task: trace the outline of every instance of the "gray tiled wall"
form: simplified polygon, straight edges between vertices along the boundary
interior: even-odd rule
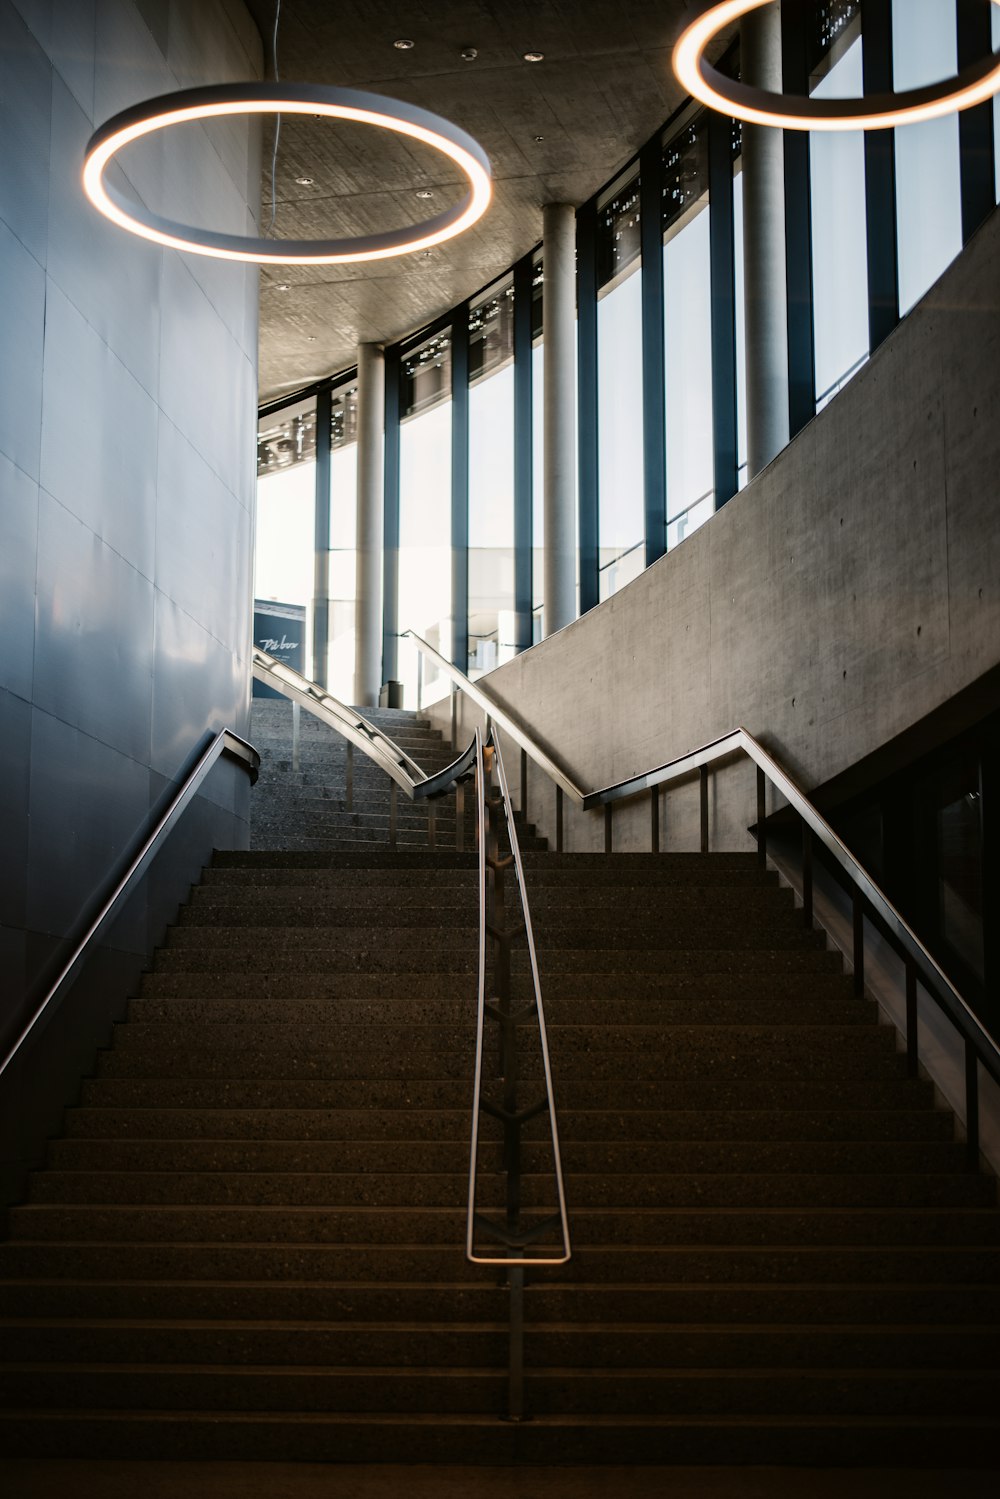
[[[68,935],[207,734],[227,724],[244,732],[248,718],[256,375],[257,271],[163,250],[113,228],[91,209],[79,188],[83,151],[94,126],[138,99],[196,84],[260,76],[261,40],[241,3],[224,0],[0,0],[0,825],[0,1038],[5,1053]],[[58,1117],[59,1092],[84,1067],[123,1003],[144,954],[213,844],[245,842],[248,787],[237,771],[222,767],[149,890],[116,929],[98,983],[82,983],[73,1015],[55,1020],[4,1081],[0,1097],[6,1179]],[[244,119],[204,131],[194,127],[128,149],[116,181],[164,213],[242,232],[254,225],[260,142]]]

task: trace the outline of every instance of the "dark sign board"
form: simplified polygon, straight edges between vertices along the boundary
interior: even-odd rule
[[[285,604],[272,601],[254,600],[254,645],[304,674],[305,662],[306,607],[302,605]],[[273,689],[255,680],[252,693],[255,697],[272,698],[282,696]]]

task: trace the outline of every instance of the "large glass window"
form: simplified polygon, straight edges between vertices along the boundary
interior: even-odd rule
[[[663,213],[664,255],[667,538],[668,550],[708,519],[714,510],[711,259],[707,120],[701,113],[667,141],[664,157]]]
[[[305,614],[304,650],[298,658],[307,676],[314,674],[311,646],[315,555],[316,401],[313,397],[260,419],[258,429],[256,535],[254,573],[254,596],[257,607],[275,603]]]
[[[918,301],[962,248],[959,140],[959,123],[957,113],[895,130],[895,150],[900,314],[904,314]],[[948,78],[957,71],[956,10],[954,4],[942,4],[940,0],[893,0],[893,82],[897,92]]]
[[[357,475],[357,381],[333,391],[331,405],[329,609],[328,686],[333,695],[350,702],[354,694],[355,640]]]
[[[515,655],[514,526],[514,450],[513,279],[509,279],[471,306],[469,324],[469,542],[468,565],[469,611],[468,628],[469,648],[468,673],[477,677]]]
[[[821,409],[867,359],[869,350],[867,243],[864,143],[862,132],[810,132],[811,215],[815,351],[815,388],[817,409]],[[859,7],[855,4],[822,8],[818,14],[816,45],[818,60],[812,76],[811,94],[823,98],[857,97],[863,94],[863,57]]]
[[[452,651],[451,589],[451,466],[452,450],[451,335],[448,329],[428,339],[402,357],[401,392],[398,615],[400,631],[412,629],[450,660]],[[406,707],[435,699],[447,691],[447,681],[427,663],[421,667],[417,651],[405,640],[400,640],[399,667]]]
[[[734,281],[736,368],[738,488],[742,489],[748,481],[748,454],[746,376],[746,321],[744,251],[743,177],[741,149],[742,138],[740,122],[733,121],[734,179],[733,184],[734,242]]]
[[[637,576],[645,566],[643,462],[641,244],[639,178],[635,175],[615,187],[598,211],[597,248],[598,284],[598,459],[600,599],[606,598]]]
[[[544,346],[542,340],[543,302],[543,264],[540,256],[534,265],[532,288],[532,540],[532,643],[542,639],[544,592]]]

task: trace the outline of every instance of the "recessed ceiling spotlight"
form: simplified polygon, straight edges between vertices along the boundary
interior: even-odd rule
[[[299,185],[304,186],[313,185],[314,179],[308,176],[297,176],[294,181]]]
[[[433,190],[429,189],[421,189],[416,191],[416,198],[424,200],[432,199],[434,196]]]
[[[403,51],[413,50],[415,44],[413,39],[396,39],[393,44],[395,49]]]
[[[275,290],[282,292],[286,292],[290,290],[290,284],[285,282],[280,282],[275,284]]]
[[[306,335],[306,341],[313,342],[317,342],[317,336],[313,335]]]
[[[469,61],[477,60],[478,54],[478,49],[474,47],[465,47],[461,49],[460,56],[462,60]]]
[[[531,63],[537,63],[544,60],[544,53],[535,51],[528,51],[522,54],[524,61]]]
[[[428,250],[420,253],[419,258],[424,261],[428,261],[433,259],[433,252]]]
[[[539,134],[533,137],[534,143],[542,143],[545,138],[543,135]]]

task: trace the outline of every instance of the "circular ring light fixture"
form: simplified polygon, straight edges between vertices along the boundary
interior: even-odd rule
[[[471,136],[440,116],[404,102],[360,91],[321,86],[252,83],[193,88],[150,99],[113,117],[90,138],[85,155],[82,184],[87,197],[101,213],[125,230],[170,248],[227,260],[273,264],[324,264],[369,261],[420,251],[454,237],[475,223],[487,209],[492,193],[490,163],[484,151]],[[106,169],[122,147],[143,137],[181,123],[205,121],[222,116],[266,113],[293,114],[365,123],[417,140],[441,152],[458,166],[468,179],[469,191],[456,207],[416,225],[362,237],[311,241],[279,240],[227,234],[177,223],[153,213],[114,188],[105,178]]]
[[[680,36],[674,52],[673,67],[678,80],[692,96],[717,111],[749,123],[796,130],[825,131],[876,130],[937,118],[985,101],[1000,89],[1000,56],[994,54],[966,68],[949,81],[897,93],[882,93],[859,98],[818,98],[777,94],[728,78],[705,61],[705,49],[723,28],[771,0],[725,0],[712,6]]]

